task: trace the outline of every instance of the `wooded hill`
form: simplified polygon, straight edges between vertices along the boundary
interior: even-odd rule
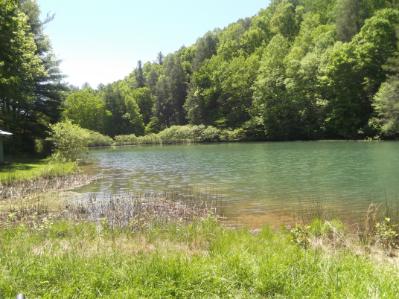
[[[195,44],[165,56],[160,53],[155,62],[138,63],[137,68],[123,80],[93,89],[88,86],[79,89],[71,88],[62,103],[57,99],[61,92],[55,96],[45,93],[50,103],[56,103],[52,112],[61,112],[58,116],[86,128],[111,136],[129,134],[142,135],[162,130],[173,125],[202,124],[219,128],[243,129],[248,140],[283,140],[341,138],[345,139],[372,138],[396,138],[399,134],[399,67],[398,44],[399,5],[397,0],[275,0],[255,16],[237,21],[223,29],[216,29],[199,38]],[[4,85],[4,67],[9,63],[20,63],[17,58],[5,56],[6,47],[2,46],[0,55],[1,125],[4,129],[19,131],[8,120],[14,116],[25,127],[27,108],[21,106],[21,101],[13,101],[14,97],[32,99],[32,90],[28,89],[28,95],[20,94],[19,81]],[[36,77],[46,68],[53,70],[44,60],[46,51],[38,46],[41,34],[32,24],[32,17],[23,17],[23,10],[16,5],[14,14],[20,15],[20,22],[36,43],[36,52],[43,61]],[[35,91],[33,104],[40,117],[31,119],[38,124],[45,123],[40,116],[46,115],[45,121],[52,122],[57,118],[40,110],[41,94]],[[0,11],[3,21],[10,14],[11,0],[2,0]],[[33,125],[34,131],[30,136],[41,136]],[[5,29],[1,29],[2,45],[8,45],[3,42]],[[44,81],[36,80],[36,85]]]

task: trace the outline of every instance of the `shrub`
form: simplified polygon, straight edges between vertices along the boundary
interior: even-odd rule
[[[212,126],[196,125],[187,125],[183,126],[171,126],[156,134],[153,133],[148,135],[138,137],[134,135],[121,135],[115,137],[115,143],[118,145],[128,145],[151,144],[171,144],[192,143],[215,142],[219,142],[221,141],[226,142],[239,141],[245,139],[245,131],[242,129],[228,130],[226,129],[222,130]]]
[[[399,246],[399,234],[397,230],[398,226],[392,223],[390,218],[385,218],[384,221],[380,222],[376,224],[376,236],[377,242],[381,244],[383,248],[389,252],[393,249],[398,248]]]
[[[201,138],[201,142],[215,142],[220,141],[220,130],[214,127],[210,126],[209,126],[202,131]]]
[[[290,230],[291,238],[292,236],[292,241],[296,244],[304,248],[308,248],[310,245],[310,239],[311,235],[310,230],[310,226],[297,225],[292,229]]]
[[[194,142],[194,136],[192,126],[172,126],[158,133],[158,135],[162,141],[162,143],[168,144],[181,143],[189,143]]]
[[[120,145],[134,145],[138,144],[138,137],[137,137],[133,134],[129,135],[121,135],[115,136],[114,141],[115,139],[115,144]]]
[[[87,130],[86,130],[88,133],[88,145],[89,147],[104,146],[108,146],[112,145],[114,141],[113,140],[111,137],[103,135],[101,133],[93,131]]]
[[[145,135],[147,136],[142,136],[138,137],[138,144],[161,144],[162,142],[158,134],[151,133],[153,134]]]
[[[53,156],[56,160],[67,161],[75,161],[81,158],[87,147],[89,143],[90,138],[88,130],[83,129],[77,125],[72,124],[70,121],[64,121],[51,126],[51,137],[48,139],[53,142],[54,148]]]
[[[225,129],[220,132],[220,140],[224,142],[231,142],[240,141],[245,139],[245,132],[243,129],[239,128],[238,129],[232,130]]]

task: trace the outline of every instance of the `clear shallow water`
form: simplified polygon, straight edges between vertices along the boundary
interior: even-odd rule
[[[120,192],[159,192],[194,189],[198,192],[216,194],[222,197],[223,214],[229,219],[253,226],[290,222],[294,218],[305,212],[316,210],[325,214],[350,219],[359,219],[371,202],[382,203],[387,200],[399,204],[399,142],[359,142],[327,141],[320,142],[249,143],[163,146],[143,146],[95,150],[90,153],[96,163],[96,171],[102,173],[102,179],[87,186],[75,190],[83,196],[92,193],[102,196]]]

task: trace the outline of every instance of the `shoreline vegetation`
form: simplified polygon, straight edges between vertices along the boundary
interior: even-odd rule
[[[183,201],[164,194],[153,194],[149,196],[127,194],[111,197],[104,201],[92,197],[85,201],[66,200],[62,195],[49,194],[0,203],[0,261],[0,296],[11,297],[23,292],[28,297],[121,297],[213,297],[239,296],[244,298],[281,297],[298,298],[302,297],[319,298],[325,296],[334,297],[395,298],[399,290],[399,268],[397,235],[387,238],[395,226],[386,219],[379,223],[377,206],[371,207],[365,217],[364,231],[356,235],[346,229],[345,225],[336,220],[316,219],[311,222],[273,230],[267,227],[251,230],[242,227],[230,228],[218,221],[217,205],[204,201]]]
[[[58,177],[66,175],[71,174],[77,171],[78,165],[74,162],[65,162],[53,161],[49,159],[35,159],[26,159],[14,161],[1,166],[0,171],[0,184],[5,186],[11,183],[16,182],[21,182],[30,180],[34,180],[40,178],[51,178]]]
[[[153,133],[142,136],[137,136],[133,134],[125,135],[118,135],[113,138],[91,130],[84,129],[69,121],[65,121],[57,124],[53,127],[55,131],[59,130],[58,135],[68,139],[64,147],[68,147],[72,134],[74,134],[74,138],[83,144],[83,146],[91,147],[112,146],[156,144],[175,144],[198,143],[229,142],[247,141],[244,129],[237,129],[233,130],[227,129],[219,129],[213,126],[195,125],[172,126],[157,133]],[[56,144],[60,137],[52,138]]]
[[[20,292],[29,297],[160,297],[216,297],[237,296],[247,298],[278,297],[333,297],[361,297],[394,298],[399,291],[399,228],[397,220],[372,204],[355,232],[338,220],[319,218],[298,220],[294,223],[275,229],[266,226],[256,229],[226,224],[219,212],[218,198],[202,198],[193,194],[184,199],[169,193],[133,194],[120,194],[98,199],[93,195],[77,200],[72,193],[58,192],[90,181],[91,177],[76,173],[77,163],[87,147],[89,132],[70,123],[53,128],[52,140],[56,146],[52,158],[25,167],[21,164],[9,165],[10,175],[3,175],[4,187],[0,199],[0,297],[13,297]],[[174,141],[198,136],[192,132],[204,132],[207,128],[197,129],[180,128],[162,136],[180,136]]]
[[[163,130],[158,133],[151,133],[147,135],[137,136],[133,134],[125,135],[118,135],[114,137],[107,136],[100,133],[85,129],[80,128],[79,126],[68,121],[57,124],[57,126],[64,126],[63,130],[73,130],[81,133],[76,136],[76,138],[81,140],[88,148],[115,146],[138,145],[163,145],[174,144],[207,143],[243,142],[250,142],[252,141],[267,142],[263,140],[252,139],[246,135],[246,131],[243,129],[219,129],[213,126],[197,125],[193,125],[173,126]],[[357,139],[363,141],[378,141],[381,139]],[[313,141],[323,141],[326,139],[316,139]],[[341,139],[340,140],[346,141],[349,139]]]
[[[4,200],[25,198],[30,196],[34,196],[43,193],[66,190],[78,187],[89,183],[96,179],[96,176],[86,173],[79,167],[77,162],[65,161],[59,161],[49,158],[40,160],[36,159],[28,159],[26,158],[22,160],[8,163],[0,168],[0,201]]]

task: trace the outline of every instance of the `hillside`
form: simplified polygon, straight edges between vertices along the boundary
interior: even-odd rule
[[[398,132],[398,120],[392,108],[397,102],[397,68],[395,69],[397,46],[396,30],[399,19],[399,11],[388,1],[342,0],[336,1],[282,0],[274,1],[266,8],[251,18],[240,20],[223,29],[209,32],[190,47],[183,47],[176,52],[163,57],[161,52],[156,62],[141,64],[123,81],[100,87],[99,91],[91,91],[101,107],[104,120],[102,124],[85,124],[90,113],[79,116],[73,108],[80,94],[90,92],[86,90],[75,92],[67,100],[66,115],[80,125],[112,135],[133,133],[137,135],[159,131],[172,125],[197,124],[211,125],[220,128],[244,128],[247,139],[281,140],[335,138],[395,137]],[[107,127],[107,122],[113,125]]]

